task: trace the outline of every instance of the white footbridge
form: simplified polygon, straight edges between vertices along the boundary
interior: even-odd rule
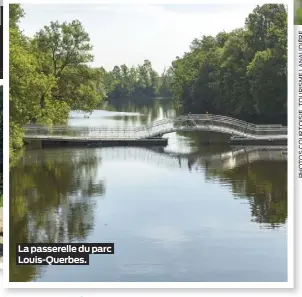
[[[172,118],[167,118],[155,121],[145,126],[113,128],[100,126],[96,127],[61,126],[28,125],[24,126],[24,140],[55,140],[78,141],[127,140],[131,141],[161,137],[166,134],[179,131],[208,131],[226,134],[236,137],[254,139],[287,140],[287,127],[282,125],[258,125],[225,116],[206,114],[190,114]]]

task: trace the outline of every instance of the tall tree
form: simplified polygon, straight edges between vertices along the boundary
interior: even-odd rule
[[[190,52],[184,54],[181,58],[177,57],[172,63],[172,80],[171,85],[174,99],[183,112],[205,113],[206,111],[258,122],[274,122],[286,124],[287,102],[287,12],[284,5],[272,4],[267,4],[262,6],[258,6],[247,16],[244,27],[228,32],[221,32],[214,36],[204,36],[200,39],[194,39],[190,47]]]
[[[105,91],[103,79],[105,73],[100,69],[90,68],[87,63],[93,60],[91,52],[92,47],[89,36],[80,22],[76,20],[69,23],[52,22],[41,30],[31,39],[24,35],[19,28],[19,20],[25,15],[21,5],[13,4],[9,6],[10,20],[10,152],[12,157],[14,151],[23,145],[22,139],[23,135],[22,126],[32,122],[48,124],[65,123],[71,109],[90,111],[96,108],[105,96]]]
[[[61,24],[58,22],[51,22],[50,26],[46,26],[36,34],[32,42],[36,46],[38,55],[37,56],[42,67],[42,71],[47,75],[53,75],[57,80],[57,87],[53,92],[53,99],[55,99],[67,102],[71,109],[87,110],[91,110],[97,107],[102,98],[102,93],[98,91],[101,87],[100,82],[102,79],[101,73],[88,67],[87,63],[93,61],[93,55],[91,54],[92,46],[90,43],[90,37],[78,20],[75,20],[69,23],[65,22]],[[41,99],[41,108],[44,108],[44,97],[42,94]]]

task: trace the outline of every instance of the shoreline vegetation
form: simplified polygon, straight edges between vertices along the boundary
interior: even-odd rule
[[[152,63],[147,58],[138,66],[116,65],[110,72],[101,67],[97,68],[88,66],[88,63],[93,61],[92,48],[89,35],[78,20],[61,23],[54,21],[37,32],[33,38],[26,37],[18,25],[21,18],[26,16],[20,4],[10,4],[10,143],[10,159],[13,160],[16,153],[23,145],[23,135],[22,126],[29,123],[35,123],[51,125],[66,123],[71,110],[89,112],[98,109],[130,104],[139,105],[158,97],[172,97],[175,109],[180,113],[208,113],[224,115],[255,123],[287,124],[287,15],[286,6],[279,4],[266,4],[255,8],[247,17],[242,27],[229,32],[221,32],[214,36],[202,36],[193,40],[190,46],[190,50],[174,60],[169,68],[158,74],[152,67]]]

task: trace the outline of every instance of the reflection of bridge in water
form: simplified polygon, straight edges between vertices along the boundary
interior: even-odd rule
[[[264,160],[283,161],[287,161],[287,146],[273,146],[269,147],[261,146],[256,147],[235,147],[228,151],[220,153],[199,152],[193,153],[179,153],[167,152],[162,149],[156,148],[124,147],[116,147],[79,150],[75,152],[71,150],[60,150],[60,154],[55,150],[38,150],[28,151],[22,158],[24,165],[28,165],[39,164],[49,160],[66,163],[71,158],[73,163],[86,158],[95,158],[97,163],[99,161],[104,163],[118,161],[137,161],[161,167],[174,168],[178,168],[188,170],[206,167],[222,170],[228,170],[242,165]]]
[[[168,118],[156,121],[144,126],[136,127],[108,128],[110,127],[87,127],[65,126],[56,126],[52,127],[33,125],[28,125],[24,127],[24,140],[29,141],[33,140],[65,142],[96,142],[100,141],[107,142],[115,140],[120,142],[127,141],[136,141],[145,139],[149,139],[149,145],[153,143],[151,138],[157,137],[161,137],[165,134],[180,131],[186,131],[190,132],[197,131],[208,131],[221,133],[243,138],[255,140],[287,140],[287,127],[280,125],[257,125],[229,117],[215,115],[201,114],[199,115],[188,115],[175,118]]]

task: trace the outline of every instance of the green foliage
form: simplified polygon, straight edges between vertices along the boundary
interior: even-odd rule
[[[287,105],[287,14],[284,5],[269,4],[257,7],[246,17],[245,27],[228,33],[221,32],[215,36],[203,36],[200,40],[194,39],[190,48],[190,52],[184,54],[182,58],[177,57],[172,63],[172,84],[173,96],[177,104],[181,106],[184,112],[203,113],[207,112],[237,117],[255,122],[276,122],[286,123]]]
[[[10,28],[17,28],[17,26],[20,20],[24,15],[24,11],[23,10],[19,4],[10,4],[9,13],[9,18],[10,16],[9,23]]]
[[[294,24],[297,25],[302,25],[302,1],[300,0],[295,0],[294,3],[294,7],[295,5],[294,10],[295,8],[294,17]]]
[[[31,39],[23,35],[18,28],[18,21],[25,15],[20,5],[12,4],[10,8],[10,152],[11,158],[16,150],[22,146],[22,125],[30,123],[44,123],[49,125],[66,122],[70,110],[90,111],[100,106],[102,99],[107,98],[107,106],[122,101],[133,104],[132,98],[149,98],[174,96],[174,106],[184,112],[203,113],[207,112],[237,117],[249,121],[265,123],[274,122],[287,123],[287,12],[284,5],[270,4],[256,7],[246,18],[245,27],[228,32],[221,32],[214,36],[204,36],[200,39],[194,39],[190,47],[190,51],[181,57],[176,57],[171,66],[160,75],[153,69],[150,60],[145,60],[143,64],[132,68],[125,65],[115,66],[112,71],[107,71],[103,68],[90,68],[87,63],[93,60],[89,35],[78,20],[67,23],[52,22],[39,31]]]
[[[153,98],[158,96],[167,97],[171,97],[171,71],[164,71],[160,77],[152,67],[150,60],[145,60],[143,64],[136,67],[129,68],[124,64],[120,66],[115,66],[112,71],[107,72],[103,69],[105,88],[107,92],[107,98],[109,103],[124,100],[131,100],[134,98]]]
[[[295,12],[295,25],[302,25],[302,8],[298,8]]]
[[[10,6],[10,153],[11,159],[18,148],[22,147],[22,125],[30,123],[41,123],[50,125],[66,122],[71,109],[90,111],[96,108],[100,103],[105,94],[102,78],[102,72],[88,66],[87,63],[92,61],[90,38],[78,20],[66,23],[51,22],[50,26],[46,26],[31,39],[23,35],[18,28],[18,20],[25,15],[20,5],[14,4]]]

